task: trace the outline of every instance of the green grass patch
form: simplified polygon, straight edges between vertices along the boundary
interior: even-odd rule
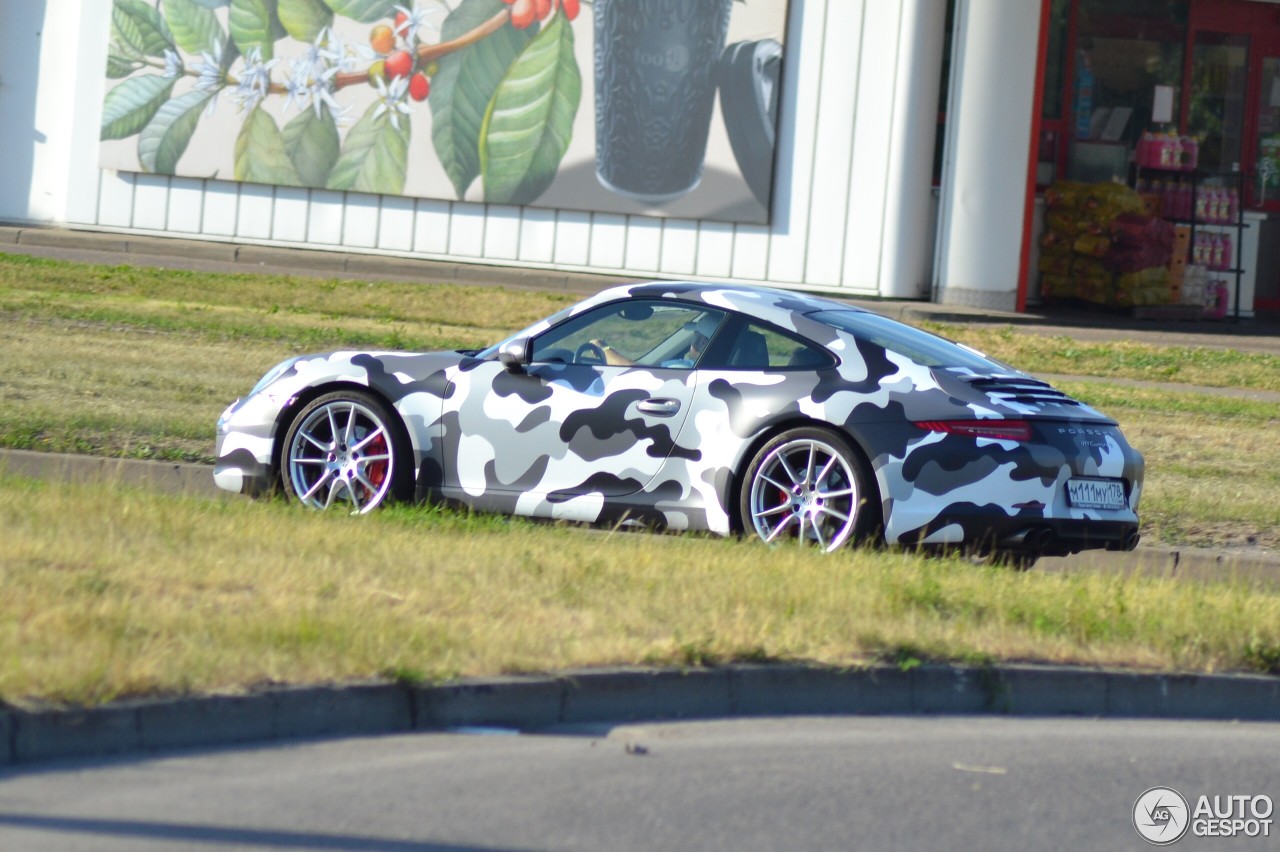
[[[403,507],[368,517],[316,514],[279,502],[161,497],[112,482],[40,483],[0,474],[0,649],[0,700],[98,703],[122,697],[244,690],[268,682],[314,682],[379,676],[414,683],[456,677],[620,664],[699,666],[739,661],[808,661],[848,667],[886,661],[908,668],[924,661],[980,662],[1029,661],[1192,671],[1271,670],[1280,641],[1280,590],[1227,581],[1199,585],[1136,575],[1021,573],[954,560],[852,550],[826,557],[807,549],[710,538],[591,531],[420,507]]]

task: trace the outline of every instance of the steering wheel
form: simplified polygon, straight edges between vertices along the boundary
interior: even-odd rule
[[[589,342],[585,342],[578,347],[575,357],[575,363],[598,365],[605,365],[607,361],[603,348],[595,343]]]

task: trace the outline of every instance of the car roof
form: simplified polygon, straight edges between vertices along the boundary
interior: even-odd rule
[[[793,327],[795,318],[821,311],[835,310],[866,313],[863,309],[832,299],[800,292],[745,285],[686,282],[652,281],[609,288],[580,304],[580,308],[592,307],[625,298],[662,299],[675,299],[692,302],[699,302],[711,307],[736,311],[782,326]]]

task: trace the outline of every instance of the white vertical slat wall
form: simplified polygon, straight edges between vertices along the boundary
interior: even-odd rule
[[[632,276],[736,280],[874,296],[885,290],[881,269],[896,81],[903,64],[913,62],[911,45],[902,39],[903,5],[941,0],[790,0],[772,223],[760,226],[367,195],[105,171],[97,168],[96,120],[79,122],[72,155],[67,224],[76,227],[238,242],[517,265]],[[82,0],[83,59],[76,73],[80,108],[99,114],[110,3]],[[920,234],[921,251],[932,251],[933,234]]]

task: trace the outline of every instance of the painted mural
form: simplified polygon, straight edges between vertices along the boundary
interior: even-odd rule
[[[114,0],[102,122],[101,166],[111,169],[341,191],[764,224],[769,218],[787,0],[258,0]]]

